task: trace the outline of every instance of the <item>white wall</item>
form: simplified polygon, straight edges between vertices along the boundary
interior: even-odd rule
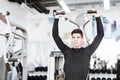
[[[10,13],[9,18],[10,21],[20,25],[22,26],[26,26],[26,15],[27,11],[21,7],[18,3],[9,2],[8,0],[0,0],[0,12],[5,13],[7,11],[11,12]]]

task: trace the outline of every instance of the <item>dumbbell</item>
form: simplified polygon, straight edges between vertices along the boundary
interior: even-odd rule
[[[43,77],[43,80],[46,80],[47,78],[47,76],[45,74]]]
[[[93,76],[91,79],[92,80],[96,80]]]
[[[41,74],[39,77],[39,80],[42,80],[43,78]]]
[[[30,76],[31,78],[31,80],[34,80],[34,76]]]
[[[114,68],[112,71],[113,74],[116,74],[117,72],[116,68],[115,70]]]
[[[93,69],[91,69],[91,73],[94,74],[95,72],[95,70]]]
[[[46,67],[48,66],[44,67],[44,71],[47,71],[48,67]]]
[[[101,71],[98,69],[96,69],[95,72],[99,74]]]
[[[104,69],[101,70],[102,73],[106,73],[106,70]]]
[[[28,76],[27,80],[32,80],[30,76]]]
[[[113,80],[111,78],[107,78],[107,80]]]
[[[105,71],[109,74],[112,72],[110,71],[112,70],[108,69]]]
[[[101,80],[101,78],[99,77],[97,77],[96,80]]]
[[[106,80],[106,78],[104,77],[100,80]]]
[[[113,80],[118,80],[115,78],[113,78]]]

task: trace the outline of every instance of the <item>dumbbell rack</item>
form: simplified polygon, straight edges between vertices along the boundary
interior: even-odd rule
[[[46,66],[47,67],[40,66],[42,67],[35,67],[34,71],[29,72],[31,71],[28,72],[29,75],[27,80],[47,80],[47,73],[48,67]]]
[[[116,78],[116,74],[117,70],[116,69],[110,70],[109,69],[105,70],[94,69],[90,69],[90,70],[89,74],[90,72],[89,76],[89,80],[118,80]]]

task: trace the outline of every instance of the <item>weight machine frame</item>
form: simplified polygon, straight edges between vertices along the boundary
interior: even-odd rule
[[[10,75],[8,75],[12,72],[11,67],[12,65],[12,67],[16,67],[17,74],[16,78],[18,79],[16,80],[27,80],[27,47],[28,37],[26,29],[21,26],[14,23],[9,22],[8,17],[8,15],[4,15],[4,21],[6,18],[6,22],[8,23],[4,23],[8,25],[9,32],[5,34],[0,34],[0,36],[4,36],[6,39],[6,51],[3,55],[3,58],[2,58],[6,68],[5,69],[5,74],[3,74],[5,78],[4,79],[2,78],[4,80],[10,80]],[[14,50],[13,50],[15,46],[15,40],[18,41],[16,40],[21,40],[21,49],[18,50],[14,52]],[[17,33],[17,31],[21,32],[22,34]]]

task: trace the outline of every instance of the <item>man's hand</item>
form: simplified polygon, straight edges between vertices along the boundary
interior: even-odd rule
[[[53,14],[55,18],[60,18],[64,16],[65,14],[66,13],[62,10],[55,10],[54,9]]]
[[[98,11],[96,10],[88,10],[87,13],[88,17],[89,16],[99,17]]]
[[[60,18],[64,16],[65,15],[58,14],[60,15],[55,15],[55,18]]]
[[[97,17],[101,16],[97,13],[98,14],[92,14],[92,16]]]
[[[6,24],[7,24],[7,20],[5,18],[5,14],[4,16],[1,12],[0,14],[0,20],[1,20]]]

